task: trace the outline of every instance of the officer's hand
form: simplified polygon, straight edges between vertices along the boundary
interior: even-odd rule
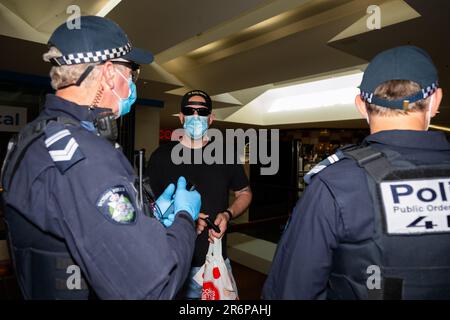
[[[209,215],[203,213],[199,213],[199,219],[197,221],[197,235],[201,234],[207,226],[207,224],[204,219],[209,217]]]
[[[164,191],[156,201],[155,200],[156,209],[159,213],[154,216],[159,220],[164,223],[164,220],[168,218],[168,217],[161,216],[165,213],[172,203],[172,199],[175,189],[175,185],[173,184],[169,184]]]
[[[184,177],[180,177],[177,183],[177,187],[174,198],[174,213],[176,214],[181,211],[185,211],[189,213],[195,222],[198,218],[201,205],[201,198],[200,194],[196,191],[186,191],[186,180]]]
[[[172,202],[172,198],[175,190],[175,185],[171,182],[166,188],[160,196],[156,201],[156,203],[163,214],[168,209]]]

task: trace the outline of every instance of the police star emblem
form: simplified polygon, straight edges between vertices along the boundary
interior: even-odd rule
[[[126,190],[124,186],[116,186],[107,190],[102,194],[97,202],[97,206],[108,219],[120,224],[130,224],[136,221],[136,216],[135,209]]]

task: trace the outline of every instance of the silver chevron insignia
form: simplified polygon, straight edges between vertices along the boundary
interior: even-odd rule
[[[53,161],[57,162],[62,161],[66,161],[71,160],[79,145],[78,144],[74,138],[71,138],[68,143],[66,147],[62,150],[57,150],[49,151],[50,156],[52,157]]]
[[[70,134],[69,130],[65,129],[65,130],[60,131],[45,140],[45,143],[48,148],[49,147],[56,142],[65,137],[69,135],[71,135]]]

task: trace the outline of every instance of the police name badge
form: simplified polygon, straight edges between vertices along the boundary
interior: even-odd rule
[[[97,206],[99,209],[107,219],[113,222],[121,224],[131,224],[135,222],[136,218],[136,214],[135,209],[131,201],[127,191],[124,186],[115,186],[105,191],[99,198],[97,202]]]
[[[381,199],[384,209],[387,234],[398,235],[419,234],[444,233],[450,232],[450,178],[434,178],[430,179],[411,180],[391,181],[380,182]]]

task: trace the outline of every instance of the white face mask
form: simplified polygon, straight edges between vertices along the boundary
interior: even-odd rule
[[[433,104],[434,104],[435,94],[433,94],[430,99],[430,104],[429,102],[428,108],[426,114],[426,126],[425,130],[426,132],[429,128],[431,120],[431,112]]]

